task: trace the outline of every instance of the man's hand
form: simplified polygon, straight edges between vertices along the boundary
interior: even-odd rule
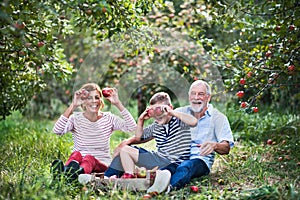
[[[214,151],[218,153],[219,154],[223,155],[228,154],[230,150],[230,146],[228,141],[223,141],[219,143],[217,142],[205,142],[202,144],[198,144],[198,146],[200,149],[200,155],[204,156],[208,155]]]
[[[198,144],[198,146],[200,149],[200,155],[205,156],[209,155],[210,154],[214,151],[217,144],[216,142],[205,142],[202,144]]]

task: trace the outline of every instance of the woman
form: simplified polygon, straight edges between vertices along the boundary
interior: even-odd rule
[[[93,172],[104,172],[108,167],[111,161],[110,152],[110,137],[114,130],[120,130],[126,132],[130,132],[134,131],[136,127],[136,123],[129,111],[124,107],[118,97],[117,89],[111,87],[111,94],[107,98],[112,104],[118,108],[123,118],[123,119],[109,112],[103,112],[104,103],[100,87],[94,83],[87,83],[80,88],[74,95],[73,102],[60,117],[55,124],[53,131],[58,135],[62,135],[68,132],[72,133],[74,145],[72,153],[64,166],[62,160],[55,160],[52,164],[52,170],[55,175],[65,171],[71,181],[76,179],[79,174],[89,174]],[[72,112],[80,106],[84,110],[81,112]]]

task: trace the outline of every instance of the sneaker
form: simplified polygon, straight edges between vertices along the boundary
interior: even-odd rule
[[[172,188],[172,185],[169,185],[166,190],[165,194],[169,194],[172,190],[173,186]]]
[[[84,171],[83,168],[81,168],[78,162],[74,160],[72,161],[66,166],[65,167],[64,171],[66,176],[67,176],[67,180],[70,182],[72,182],[78,178],[78,175],[83,174]]]
[[[126,179],[137,178],[132,174],[128,173],[124,173],[121,177],[122,179]]]
[[[53,176],[53,179],[56,180],[60,180],[61,175],[64,170],[64,166],[62,161],[59,159],[57,159],[53,161],[51,165],[51,172]]]
[[[94,180],[94,176],[90,174],[80,174],[78,177],[79,184],[80,183],[82,184],[85,185],[90,182]]]
[[[147,191],[148,195],[150,193],[157,192],[159,194],[166,190],[170,183],[171,175],[170,171],[166,170],[157,170],[156,172],[156,176],[153,184],[150,188],[149,187]]]

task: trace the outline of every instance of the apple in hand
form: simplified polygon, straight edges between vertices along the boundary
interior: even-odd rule
[[[138,169],[137,176],[139,178],[145,178],[147,173],[147,169],[145,167],[141,167]]]
[[[102,91],[102,93],[105,98],[110,96],[112,91],[112,88],[103,88]]]
[[[194,185],[190,187],[191,191],[195,192],[196,194],[199,190],[199,187],[198,186],[194,186]]]

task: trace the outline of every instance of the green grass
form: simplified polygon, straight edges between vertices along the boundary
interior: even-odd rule
[[[300,120],[298,115],[284,114],[274,114],[267,110],[263,111],[259,114],[247,114],[230,108],[225,111],[229,118],[237,143],[228,156],[217,156],[215,164],[210,175],[205,177],[195,179],[186,187],[177,191],[172,191],[169,195],[162,194],[154,199],[299,199],[300,160],[299,153],[299,130]],[[110,188],[103,188],[83,187],[79,185],[66,185],[63,181],[55,184],[51,182],[50,164],[56,157],[65,161],[71,152],[72,144],[71,133],[60,137],[51,132],[55,121],[39,120],[30,120],[23,118],[19,113],[15,113],[4,121],[0,121],[0,150],[1,154],[0,165],[0,199],[141,199],[144,193],[140,192],[115,191]],[[112,149],[130,135],[121,132],[117,132],[112,135],[111,144]],[[200,193],[192,193],[188,187],[195,184],[200,187]],[[274,141],[274,145],[269,145],[265,142],[270,138]],[[154,149],[155,143],[149,143],[145,147]]]

